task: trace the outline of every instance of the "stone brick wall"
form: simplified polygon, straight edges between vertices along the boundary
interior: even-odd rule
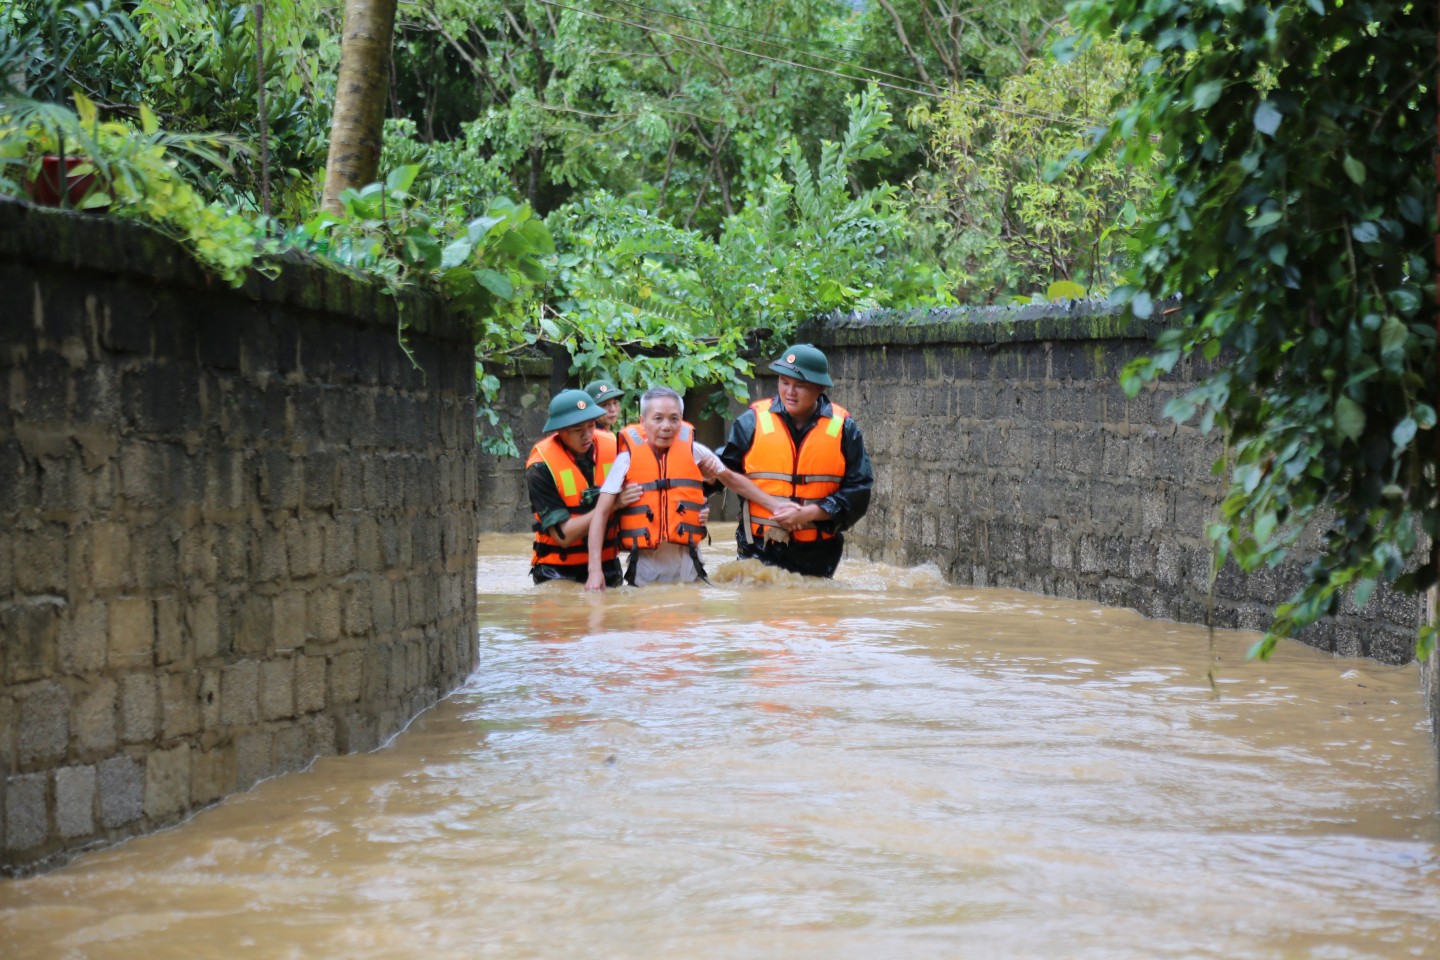
[[[1052,596],[1089,599],[1180,622],[1204,623],[1210,599],[1211,552],[1202,532],[1216,514],[1224,488],[1210,468],[1223,451],[1220,438],[1162,416],[1167,401],[1196,383],[1197,371],[1189,363],[1132,399],[1118,386],[1118,374],[1131,358],[1147,353],[1161,321],[1142,322],[1097,303],[1078,305],[882,314],[832,319],[808,331],[831,361],[835,398],[857,413],[878,478],[872,508],[851,537],[851,550],[896,564],[936,563],[954,583],[1016,588]],[[1395,663],[1413,660],[1414,634],[1423,612],[1419,600],[1379,591],[1362,611],[1351,608],[1307,630],[1299,639],[1327,651]],[[1215,580],[1213,624],[1226,628],[1264,629],[1272,610],[1300,585],[1296,565],[1247,576],[1228,564]]]
[[[6,398],[0,441],[0,873],[15,874],[54,864],[69,852],[158,828],[264,778],[304,767],[314,756],[374,748],[468,675],[475,662],[474,542],[477,488],[472,347],[468,330],[421,299],[404,304],[415,370],[397,345],[396,306],[365,285],[306,264],[288,263],[274,281],[256,276],[239,292],[206,278],[180,249],[144,226],[0,203],[0,379]]]

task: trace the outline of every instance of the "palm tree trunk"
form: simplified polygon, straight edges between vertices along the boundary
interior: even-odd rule
[[[335,213],[341,212],[338,196],[345,188],[360,187],[377,179],[387,97],[397,0],[346,0],[342,32],[342,47],[323,195],[322,207]]]

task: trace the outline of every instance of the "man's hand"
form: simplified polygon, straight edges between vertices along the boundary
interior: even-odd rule
[[[701,471],[703,476],[706,481],[715,481],[726,469],[717,456],[710,455],[697,462],[697,465]]]
[[[826,516],[821,508],[786,501],[773,511],[772,519],[784,530],[793,531]],[[822,515],[817,518],[816,513]]]
[[[710,513],[710,508],[708,504],[703,508],[702,508],[698,515],[700,525],[703,526],[707,524]]]
[[[622,487],[622,489],[618,495],[618,502],[620,506],[625,507],[631,506],[641,498],[643,492],[639,484],[631,483],[626,482]]]
[[[592,569],[589,574],[584,588],[586,592],[602,592],[606,590],[605,576],[602,570]]]

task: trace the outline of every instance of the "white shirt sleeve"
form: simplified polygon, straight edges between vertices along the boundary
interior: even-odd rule
[[[694,459],[697,465],[701,464],[708,458],[717,458],[714,452],[704,445],[698,442],[692,444]]]
[[[630,454],[628,450],[619,452],[612,465],[605,481],[600,488],[600,493],[618,494],[623,486],[630,462]]]

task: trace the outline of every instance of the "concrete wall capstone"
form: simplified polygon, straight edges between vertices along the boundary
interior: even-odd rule
[[[0,202],[0,378],[6,398],[0,436],[0,873],[23,873],[59,862],[70,852],[155,829],[271,775],[302,768],[316,756],[374,748],[466,677],[475,663],[474,550],[477,467],[474,433],[473,341],[467,326],[419,296],[402,304],[416,369],[397,346],[397,304],[362,282],[306,263],[288,262],[273,280],[257,274],[238,292],[208,278],[177,245],[143,225]]]

